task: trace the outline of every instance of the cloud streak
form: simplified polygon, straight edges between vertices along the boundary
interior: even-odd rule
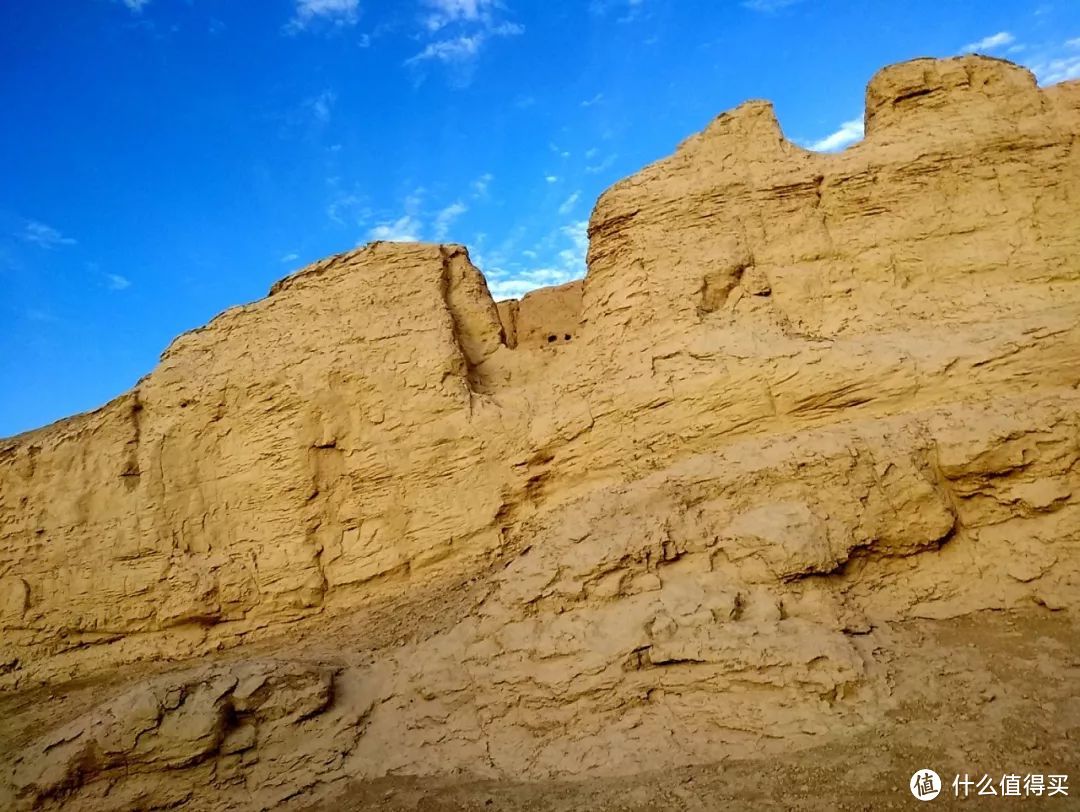
[[[402,242],[414,242],[419,240],[421,231],[421,225],[412,215],[404,215],[395,221],[381,223],[370,229],[368,235],[370,240],[375,241]]]
[[[329,122],[332,114],[333,107],[337,100],[337,96],[335,92],[331,90],[326,90],[319,94],[318,96],[308,100],[305,104],[317,121],[324,124]]]
[[[487,29],[429,43],[424,49],[406,61],[405,65],[416,65],[429,61],[436,61],[448,64],[456,64],[469,63],[478,56],[483,46],[493,38],[521,35],[525,31],[522,26],[512,23],[504,23]]]
[[[803,0],[745,0],[742,4],[744,8],[761,13],[773,13],[801,2]]]
[[[968,44],[963,47],[963,52],[987,52],[1002,48],[1013,44],[1016,40],[1014,35],[1006,31],[1002,31],[986,37],[980,40]]]
[[[836,131],[810,144],[808,149],[821,152],[835,152],[843,149],[861,140],[864,135],[864,123],[862,118],[857,118],[842,123]]]
[[[405,61],[406,67],[419,68],[426,64],[440,64],[454,68],[455,84],[463,86],[471,82],[473,65],[486,45],[495,39],[517,36],[524,33],[524,26],[499,18],[496,13],[504,8],[498,0],[425,0],[424,5],[429,11],[423,19],[424,33],[432,39],[421,50]]]
[[[460,201],[456,201],[443,209],[436,215],[434,226],[434,236],[437,241],[443,241],[448,234],[451,227],[455,220],[468,211],[468,207]]]
[[[591,174],[598,174],[604,172],[612,167],[618,157],[617,154],[611,154],[598,163],[587,165],[585,168],[586,173]],[[587,157],[592,157],[588,154],[587,152]]]
[[[526,293],[539,287],[563,284],[583,277],[586,269],[586,257],[588,245],[588,220],[578,220],[561,227],[550,237],[568,246],[557,252],[550,262],[540,267],[523,268],[519,266],[511,271],[497,267],[486,270],[492,295],[497,299],[518,298]],[[522,251],[522,255],[533,260],[537,254],[532,251]]]
[[[432,11],[424,22],[430,31],[436,31],[455,22],[487,22],[491,20],[491,15],[496,5],[495,0],[426,0],[425,5]]]
[[[472,182],[471,186],[474,198],[485,198],[488,196],[490,184],[494,180],[494,176],[489,172],[483,174],[478,178]]]
[[[1024,63],[1036,76],[1040,84],[1045,86],[1080,78],[1080,38],[1067,39],[1057,43],[1026,44],[1019,42],[1011,32],[1002,31],[963,46],[962,53],[979,52],[989,52],[1003,49],[1010,55],[1024,53]]]
[[[65,236],[57,229],[39,221],[29,220],[25,222],[24,228],[20,236],[25,241],[46,249],[50,249],[65,245],[74,245],[78,242],[72,238]]]
[[[296,0],[294,16],[286,26],[286,33],[296,33],[305,30],[314,24],[323,24],[338,27],[345,27],[355,25],[359,17],[359,0]]]
[[[1033,65],[1032,69],[1042,85],[1049,85],[1080,78],[1080,55],[1054,58]]]
[[[406,65],[414,65],[431,60],[446,63],[457,63],[469,61],[477,55],[486,38],[481,33],[469,36],[464,35],[450,39],[429,43],[423,50],[407,60]]]

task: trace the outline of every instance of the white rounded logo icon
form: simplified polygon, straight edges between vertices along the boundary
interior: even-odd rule
[[[912,777],[909,786],[914,797],[922,802],[932,800],[938,796],[942,789],[941,779],[935,771],[927,769],[922,769],[915,772]]]

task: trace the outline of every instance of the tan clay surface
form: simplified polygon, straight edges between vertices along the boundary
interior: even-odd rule
[[[1039,89],[1027,70],[995,59],[906,62],[880,71],[867,87],[866,140],[838,155],[813,154],[784,139],[770,105],[753,101],[721,116],[672,154],[604,192],[591,215],[587,278],[496,305],[463,246],[378,243],[324,260],[278,283],[264,300],[228,311],[171,344],[153,373],[106,407],[0,443],[0,808],[33,809],[521,809],[909,808],[908,778],[915,769],[1080,773],[1080,658],[1080,164],[1080,81]]]

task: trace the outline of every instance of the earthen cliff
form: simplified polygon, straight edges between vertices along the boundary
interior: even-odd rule
[[[497,304],[463,246],[377,243],[322,261],[276,284],[265,300],[230,310],[169,346],[156,369],[107,407],[0,443],[0,806],[7,808],[300,808],[387,776],[466,777],[504,782],[607,778],[793,752],[887,729],[939,670],[940,659],[907,659],[933,623],[1012,614],[1057,623],[1045,691],[1080,667],[1068,654],[1080,583],[1080,82],[1040,89],[1027,70],[995,59],[906,62],[880,71],[866,89],[866,140],[835,156],[810,152],[785,139],[769,103],[751,101],[719,117],[669,156],[604,192],[591,217],[586,279]],[[1080,701],[1062,686],[1037,758],[1066,760],[1080,734]]]

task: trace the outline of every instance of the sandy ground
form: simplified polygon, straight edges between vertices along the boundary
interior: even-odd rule
[[[881,723],[870,729],[831,731],[818,746],[766,757],[740,758],[737,753],[720,764],[696,765],[673,771],[572,781],[518,782],[472,780],[467,776],[424,778],[402,776],[329,787],[322,802],[305,808],[320,812],[367,810],[446,812],[453,810],[549,810],[553,812],[757,809],[826,810],[930,809],[1053,810],[1080,809],[1080,627],[1069,614],[1032,607],[1021,612],[985,612],[960,619],[915,621],[890,627],[879,657],[888,669],[892,702]],[[44,728],[54,726],[115,692],[116,680],[95,680],[0,697],[0,743],[13,750]],[[997,784],[1005,774],[1068,775],[1069,795],[1009,798],[981,796],[953,798],[952,780],[959,773],[975,781],[989,774]],[[325,658],[327,646],[337,646],[339,654],[355,641],[346,624],[306,646],[294,643],[291,658]],[[912,774],[928,767],[943,777],[944,790],[935,800],[920,804],[908,790]],[[144,675],[170,667],[155,663]],[[131,680],[131,670],[118,679]]]
[[[391,778],[356,784],[312,810],[415,810],[421,812],[460,810],[587,810],[608,811],[759,809],[824,810],[933,809],[1053,810],[1080,809],[1080,630],[1066,613],[1026,612],[1016,613],[989,612],[957,620],[915,622],[894,629],[896,647],[890,646],[897,703],[878,728],[849,735],[838,729],[820,746],[768,759],[739,759],[652,774],[569,782],[516,783],[446,779]],[[1068,774],[1068,796],[1001,797],[1000,779],[1007,774]],[[932,801],[918,802],[908,788],[913,772],[926,768],[934,769],[943,779],[943,792]],[[979,797],[976,785],[968,798],[955,798],[951,781],[959,774],[976,781],[989,774],[1000,795]]]

